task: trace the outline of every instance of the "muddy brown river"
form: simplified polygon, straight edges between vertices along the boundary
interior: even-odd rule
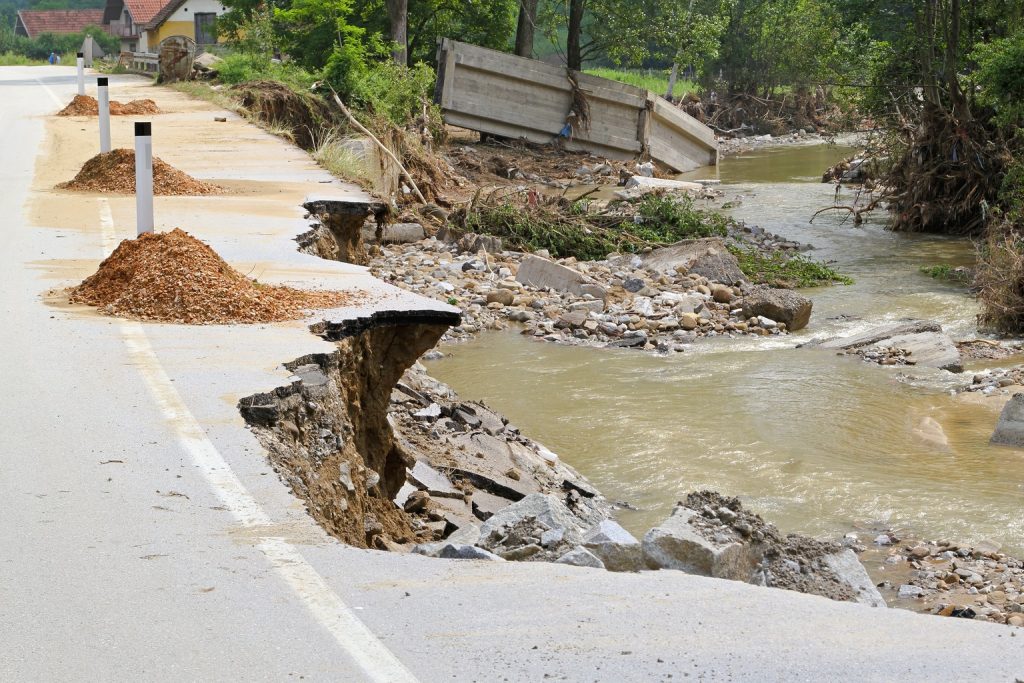
[[[973,335],[976,304],[963,288],[935,281],[919,272],[921,264],[970,264],[974,258],[968,241],[884,232],[882,215],[859,227],[838,211],[807,221],[815,210],[831,203],[833,186],[820,183],[820,172],[848,151],[823,145],[767,149],[723,160],[717,172],[734,216],[780,235],[816,246],[811,256],[828,260],[855,280],[854,285],[804,290],[815,302],[810,327],[787,337],[712,339],[691,345],[685,353],[665,356],[630,351],[567,347],[531,340],[512,331],[487,333],[469,343],[445,347],[446,358],[429,364],[430,372],[467,398],[483,400],[588,477],[610,498],[639,508],[620,512],[619,521],[638,536],[662,519],[686,492],[703,487],[736,496],[784,530],[832,538],[852,530],[888,525],[930,538],[972,543],[987,538],[1003,543],[1007,552],[1024,553],[1024,452],[987,445],[999,407],[950,395],[949,389],[971,377],[915,368],[882,368],[820,350],[794,348],[811,338],[848,334],[903,317],[935,318],[957,337]]]

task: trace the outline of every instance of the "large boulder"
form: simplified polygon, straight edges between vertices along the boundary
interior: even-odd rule
[[[671,516],[645,535],[642,544],[643,555],[649,567],[655,569],[675,569],[688,573],[744,581],[749,581],[760,559],[760,553],[750,553],[750,546],[725,535],[719,540],[713,540],[708,538],[691,525],[691,520],[699,514],[695,511],[679,505],[673,512]]]
[[[995,430],[991,438],[991,443],[996,444],[1024,448],[1024,394],[1018,393],[1013,395],[1004,407],[1000,416]]]
[[[530,255],[524,259],[520,265],[516,275],[516,280],[520,283],[540,289],[547,288],[580,296],[590,294],[598,299],[604,299],[606,294],[604,288],[594,283],[580,272],[568,267],[538,256]]]
[[[675,271],[682,266],[688,273],[704,277],[711,281],[732,285],[746,280],[736,258],[727,248],[723,240],[719,238],[702,238],[704,239],[685,240],[653,251],[641,257],[641,266],[661,272]]]
[[[638,571],[646,567],[640,542],[627,531],[617,523],[611,520],[603,520],[584,535],[583,546],[601,560],[604,566],[611,571]]]
[[[788,330],[793,331],[805,328],[810,319],[813,304],[811,300],[790,290],[773,288],[762,285],[753,288],[744,296],[742,308],[743,314],[746,318],[762,316],[778,322],[785,323]]]

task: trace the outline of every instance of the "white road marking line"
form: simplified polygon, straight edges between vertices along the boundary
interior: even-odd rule
[[[313,615],[331,634],[366,676],[365,680],[385,683],[416,683],[416,678],[358,618],[317,572],[291,544],[280,536],[264,535],[256,545]],[[187,408],[156,355],[141,323],[119,320],[121,333],[130,355],[167,420],[174,425],[180,441],[224,505],[243,526],[257,530],[271,525],[271,519],[247,490],[209,439],[199,423]],[[109,203],[106,199],[99,199],[104,259],[109,255],[120,241],[115,231]]]
[[[54,102],[58,106],[63,108],[64,104],[49,87],[38,78],[33,79],[41,86]]]

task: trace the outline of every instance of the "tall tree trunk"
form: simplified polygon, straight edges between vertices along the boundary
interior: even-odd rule
[[[947,25],[946,46],[944,69],[948,89],[954,113],[962,126],[968,123],[973,119],[967,99],[960,85],[958,72],[959,50],[959,45],[961,30],[961,0],[952,0],[950,7]]]
[[[582,70],[582,26],[585,7],[585,0],[570,0],[569,7],[567,47],[567,65],[569,69],[578,71]]]
[[[391,29],[391,39],[397,45],[392,53],[393,60],[400,65],[407,65],[408,61],[407,39],[408,35],[408,0],[385,0]]]
[[[677,62],[673,62],[672,68],[670,73],[666,95],[666,99],[670,101],[672,100],[678,76],[678,72],[679,66]]]
[[[538,8],[538,0],[520,0],[520,7],[515,44],[515,54],[522,57],[532,58],[533,54],[535,26]]]

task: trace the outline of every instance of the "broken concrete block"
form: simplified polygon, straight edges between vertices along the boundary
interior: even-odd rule
[[[523,260],[516,274],[516,281],[537,288],[548,288],[558,291],[568,292],[580,296],[590,292],[596,298],[605,299],[606,293],[603,288],[591,282],[581,273],[573,269],[543,258],[531,255]],[[600,292],[599,296],[594,292]]]
[[[745,581],[749,580],[759,560],[748,552],[748,545],[737,542],[716,543],[705,538],[690,525],[690,519],[696,515],[695,511],[678,506],[671,516],[645,535],[642,544],[645,561],[649,567],[660,569],[675,569],[694,574]]]
[[[582,538],[576,519],[566,506],[556,496],[534,493],[494,513],[481,527],[481,538],[484,543],[501,536],[503,530],[532,519],[539,521],[549,529],[563,529],[565,540],[571,543],[578,543]]]
[[[466,524],[450,534],[446,540],[450,543],[458,545],[475,545],[478,541],[480,537],[480,527],[472,524]]]
[[[485,560],[492,561],[504,561],[502,558],[484,549],[471,545],[453,543],[449,541],[419,545],[413,548],[412,553],[438,558],[449,559]]]
[[[431,403],[429,406],[418,411],[413,414],[414,417],[419,419],[428,420],[435,419],[441,416],[442,412],[441,407],[435,403]]]
[[[777,322],[782,322],[786,324],[788,330],[795,331],[804,328],[809,322],[813,305],[811,300],[790,290],[773,288],[764,285],[760,285],[751,289],[743,298],[742,311],[745,318],[757,317],[762,316]]]
[[[704,239],[686,240],[655,250],[641,257],[643,267],[661,272],[674,272],[681,267],[691,274],[704,277],[711,281],[731,285],[746,280],[736,258],[727,248],[724,242],[719,238],[702,238]]]
[[[584,535],[583,546],[601,560],[606,568],[611,571],[639,571],[646,567],[640,542],[616,522],[611,520],[603,520]]]
[[[910,357],[917,366],[937,368],[957,373],[964,371],[961,353],[949,336],[943,333],[933,332],[923,332],[913,334],[893,336],[867,348],[893,348],[904,349],[910,353]]]
[[[392,223],[385,226],[382,230],[382,242],[398,244],[418,242],[426,238],[425,232],[423,226],[418,223]]]
[[[556,560],[556,563],[564,564],[581,567],[586,567],[604,569],[605,567],[601,560],[596,556],[585,548],[578,546],[569,551]]]
[[[411,470],[407,470],[407,478],[420,488],[427,491],[433,496],[455,498],[462,498],[464,494],[453,486],[448,478],[422,461],[417,461]]]
[[[643,175],[635,175],[630,178],[624,186],[626,190],[638,189],[645,192],[652,192],[656,190],[663,189],[669,191],[697,193],[703,190],[703,186],[700,183],[650,177]]]
[[[852,588],[856,595],[856,602],[876,607],[887,608],[886,602],[867,573],[864,567],[853,551],[849,549],[845,549],[839,552],[828,555],[821,558],[822,563],[835,574],[839,582]]]
[[[994,432],[990,440],[993,444],[1024,448],[1024,394],[1018,393],[1013,395],[1004,407],[1001,413]]]
[[[918,366],[939,368],[955,372],[963,372],[962,356],[950,337],[943,333],[941,325],[933,321],[912,320],[885,325],[855,336],[828,340],[819,344],[821,348],[841,350],[853,350],[871,348],[900,348],[910,351],[910,357]]]

